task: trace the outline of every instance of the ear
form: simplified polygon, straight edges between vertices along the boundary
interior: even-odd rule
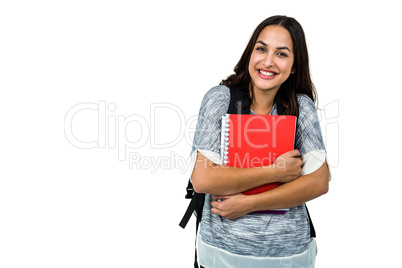
[[[291,74],[294,74],[296,71],[297,70],[293,67],[291,71]]]

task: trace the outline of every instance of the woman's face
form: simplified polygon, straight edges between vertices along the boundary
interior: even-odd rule
[[[294,72],[292,69],[294,60],[293,47],[293,43],[289,32],[281,26],[275,25],[271,25],[264,28],[259,35],[251,56],[249,64],[249,71],[251,78],[251,82],[255,90],[260,90],[264,91],[273,90],[279,90],[281,84],[287,80],[290,74]]]

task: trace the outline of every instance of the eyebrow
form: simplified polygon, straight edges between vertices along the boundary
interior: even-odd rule
[[[277,49],[282,50],[289,50],[287,51],[291,52],[289,48],[285,46],[281,46],[283,47],[277,47]],[[268,45],[264,42],[259,40],[259,41],[256,42],[259,43],[263,45],[264,46],[268,47]]]

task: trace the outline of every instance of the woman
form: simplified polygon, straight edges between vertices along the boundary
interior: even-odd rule
[[[310,237],[310,229],[306,209],[304,203],[326,193],[328,189],[329,173],[325,158],[325,151],[315,106],[315,90],[310,78],[307,47],[302,27],[295,19],[284,16],[274,16],[263,21],[255,30],[240,60],[234,69],[235,73],[207,92],[202,102],[192,150],[192,158],[194,166],[191,178],[195,191],[206,195],[198,242],[199,264],[206,268],[239,267],[314,267],[316,251],[315,240]],[[221,117],[227,113],[230,97],[230,88],[249,91],[252,99],[250,109],[252,114],[277,114],[276,100],[280,100],[286,108],[285,114],[298,114],[295,149],[277,158],[269,168],[232,168],[221,166],[219,160]],[[285,183],[272,190],[257,195],[244,195],[240,192],[274,181]],[[256,211],[277,209],[290,208],[284,215],[251,213]]]

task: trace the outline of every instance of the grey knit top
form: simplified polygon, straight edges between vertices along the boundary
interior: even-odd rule
[[[306,251],[311,240],[309,226],[306,209],[304,204],[292,208],[284,214],[249,214],[235,220],[229,220],[215,214],[211,213],[211,196],[206,194],[202,220],[200,230],[202,241],[210,246],[228,253],[252,257],[286,257]],[[220,85],[209,90],[205,95],[202,101],[192,148],[192,155],[196,154],[197,150],[215,162],[219,161],[221,132],[221,117],[226,114],[230,99],[230,91],[226,86]],[[299,113],[295,146],[301,153],[304,164],[304,174],[312,172],[322,165],[325,159],[325,150],[316,108],[311,99],[304,95],[298,95]],[[275,104],[270,114],[277,114]],[[315,152],[314,157],[307,157],[309,154]]]

